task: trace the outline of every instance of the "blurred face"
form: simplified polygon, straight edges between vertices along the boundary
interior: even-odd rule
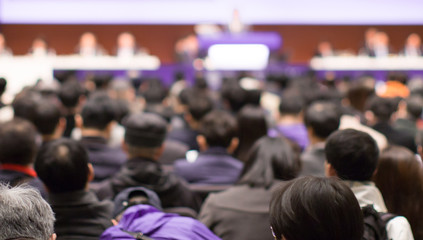
[[[45,41],[41,39],[38,38],[34,40],[32,46],[33,49],[47,49],[47,45]]]
[[[81,36],[80,41],[80,47],[83,48],[94,48],[96,45],[96,37],[91,33],[85,33]]]
[[[421,40],[420,36],[414,33],[410,35],[407,39],[407,46],[415,47],[419,47],[421,44]]]
[[[119,35],[118,40],[118,47],[121,48],[133,48],[135,45],[135,39],[133,35],[129,33],[123,33]]]
[[[380,45],[384,45],[384,46],[388,45],[389,41],[389,38],[387,34],[383,32],[378,32],[375,36],[375,43]]]

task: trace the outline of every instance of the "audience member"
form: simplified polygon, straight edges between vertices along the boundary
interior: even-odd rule
[[[209,195],[202,207],[199,217],[200,220],[221,238],[234,240],[239,239],[273,239],[269,229],[269,207],[270,199],[272,194],[284,180],[289,180],[296,177],[300,169],[300,161],[293,151],[288,141],[282,138],[272,138],[265,136],[257,141],[252,147],[247,161],[243,169],[239,180],[236,184],[225,191]]]
[[[80,113],[81,108],[84,103],[86,98],[84,94],[84,89],[78,81],[74,80],[68,80],[62,84],[59,90],[58,96],[62,104],[62,113],[65,117],[66,121],[66,128],[63,134],[64,137],[70,137],[75,126],[75,115]]]
[[[208,113],[214,109],[213,103],[209,97],[193,92],[189,92],[187,98],[187,108],[184,114],[184,118],[188,125],[188,127],[183,129],[178,129],[170,132],[168,138],[171,139],[182,142],[188,146],[190,150],[200,150],[197,141],[198,131],[199,125],[203,117]]]
[[[277,119],[277,126],[273,128],[268,131],[268,135],[272,137],[283,136],[298,144],[303,151],[309,144],[309,141],[306,128],[304,124],[304,116],[303,112],[304,108],[304,100],[299,94],[291,93],[286,92],[281,98],[279,108],[279,115]]]
[[[379,190],[371,180],[376,170],[378,161],[379,153],[376,143],[371,136],[366,133],[351,129],[346,129],[337,131],[331,134],[327,140],[325,150],[327,162],[325,168],[326,175],[330,177],[336,176],[343,180],[353,191],[359,203],[362,208],[371,205],[376,211],[385,213],[388,211],[383,198]],[[398,216],[388,221],[386,227],[388,239],[403,240],[412,240],[413,237],[410,226],[406,218]]]
[[[305,176],[309,175],[318,176],[324,176],[325,172],[324,163],[326,159],[324,151],[326,139],[330,134],[338,129],[340,124],[340,118],[341,116],[339,110],[335,104],[328,102],[316,102],[307,108],[304,117],[304,121],[307,129],[308,137],[310,144],[301,155],[302,169],[300,175]]]
[[[18,240],[30,239],[45,240],[55,240],[54,227],[55,216],[50,206],[41,196],[36,190],[28,187],[21,186],[9,188],[9,186],[0,184],[0,239],[9,240],[13,239]]]
[[[42,140],[42,145],[53,140],[61,138],[65,129],[66,125],[66,121],[64,117],[63,118],[59,106],[54,102],[50,101],[47,99],[43,99],[39,101],[35,107],[35,113],[33,121],[34,126],[36,127],[38,132],[41,136]]]
[[[417,151],[415,143],[413,136],[408,134],[407,132],[396,130],[393,126],[393,118],[392,116],[396,109],[395,99],[386,98],[382,98],[376,96],[368,100],[367,105],[366,118],[369,126],[385,135],[387,139],[390,144],[394,144],[406,147],[415,153]]]
[[[330,240],[358,240],[362,239],[364,226],[363,217],[358,203],[352,191],[345,184],[334,178],[304,177],[289,182],[277,191],[273,196],[270,205],[270,223],[275,239],[280,240],[292,240],[296,239],[307,240],[321,239]]]
[[[111,177],[120,170],[121,166],[126,162],[126,154],[119,148],[110,147],[108,144],[113,128],[116,123],[116,116],[115,103],[105,94],[98,93],[91,96],[82,108],[80,122],[81,120],[81,143],[88,151],[89,161],[93,166],[95,174],[93,181],[98,182]]]
[[[13,109],[15,119],[17,117],[28,120],[31,122],[33,122],[36,114],[35,110],[37,105],[38,105],[42,98],[40,93],[39,93],[32,89],[28,87],[28,88],[21,89],[23,90],[17,94],[11,104]]]
[[[252,146],[258,139],[267,134],[267,129],[266,114],[264,109],[259,106],[247,105],[240,110],[237,115],[237,122],[238,128],[237,135],[239,140],[239,144],[234,153],[235,157],[243,162],[246,162],[247,155]]]
[[[423,104],[423,98],[417,95],[413,95],[408,98],[398,104],[398,109],[396,113],[396,119],[394,123],[394,128],[398,130],[403,132],[407,132],[407,133],[415,138],[417,131],[417,121],[421,118],[422,114]]]
[[[407,218],[411,226],[413,233],[415,239],[423,239],[423,222],[420,220],[423,213],[423,165],[420,159],[416,158],[414,154],[406,148],[398,146],[391,146],[381,152],[377,169],[373,178],[376,185],[380,190],[385,201],[388,211],[395,214],[401,215]]]
[[[115,199],[115,209],[114,217],[118,223],[114,226],[109,228],[101,235],[100,239],[104,240],[113,239],[121,239],[130,237],[142,236],[146,239],[190,239],[194,240],[211,239],[220,239],[212,233],[208,228],[195,219],[174,214],[169,214],[162,211],[160,200],[156,193],[143,187],[135,187],[126,189],[117,195]]]
[[[243,166],[241,161],[232,157],[231,155],[238,145],[237,130],[237,124],[235,118],[228,113],[216,110],[207,114],[201,121],[198,129],[199,133],[197,137],[198,144],[200,148],[200,153],[196,159],[191,159],[177,160],[174,165],[174,169],[175,173],[191,183],[202,184],[233,184],[238,178]]]
[[[167,125],[164,119],[155,114],[149,113],[140,113],[130,115],[124,123],[126,128],[125,137],[123,148],[129,158],[118,173],[111,178],[100,183],[102,185],[96,190],[97,194],[101,199],[108,198],[112,198],[125,188],[137,186],[143,186],[156,192],[160,198],[164,208],[175,207],[189,207],[195,210],[199,210],[199,202],[197,198],[187,187],[186,183],[182,180],[174,175],[164,172],[161,165],[158,160],[163,150],[163,142],[165,138],[167,129]]]
[[[33,168],[33,164],[38,150],[37,141],[37,133],[35,128],[31,123],[23,119],[17,118],[10,121],[6,122],[0,124],[0,182],[8,184],[12,186],[16,186],[24,183],[28,183],[36,188],[44,194],[45,192],[43,185],[37,178],[37,174]]]
[[[113,208],[113,203],[108,201],[99,201],[93,192],[88,190],[89,183],[94,177],[93,167],[89,162],[88,154],[85,148],[80,144],[74,140],[64,138],[53,141],[41,148],[37,156],[34,166],[37,173],[49,192],[49,201],[52,208],[56,215],[55,230],[59,239],[78,239],[82,240],[93,239],[98,239],[102,232],[112,225],[111,221]]]

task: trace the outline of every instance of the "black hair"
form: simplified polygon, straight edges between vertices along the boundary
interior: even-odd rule
[[[287,93],[287,94],[282,95],[281,99],[280,100],[279,111],[281,115],[286,114],[293,114],[298,115],[303,110],[304,106],[304,99],[298,94]]]
[[[145,79],[141,85],[140,89],[140,93],[148,104],[161,104],[166,97],[168,93],[166,88],[162,85],[162,83],[159,79],[155,78],[150,78],[152,79]]]
[[[235,152],[235,155],[239,160],[244,161],[248,152],[256,140],[263,136],[266,136],[268,128],[267,127],[265,110],[258,106],[250,105],[246,105],[239,111],[237,115],[238,131],[239,145]]]
[[[213,147],[218,146],[228,148],[233,138],[236,137],[237,131],[237,123],[235,118],[228,113],[223,111],[218,110],[214,110],[206,115],[200,122],[199,133],[204,136],[207,142],[208,146]]]
[[[38,105],[41,100],[41,94],[32,89],[28,88],[26,88],[16,95],[12,103],[13,110],[14,112],[14,117],[17,117],[29,120],[29,121],[33,122],[34,119],[36,114],[35,110],[37,105]]]
[[[48,100],[49,99],[43,99],[43,100],[39,102],[35,108],[35,115],[33,121],[33,123],[37,129],[39,133],[43,135],[47,135],[52,134],[55,130],[62,116],[61,113],[59,106],[53,102]]]
[[[84,90],[83,88],[78,81],[74,80],[68,80],[61,85],[58,96],[60,100],[64,106],[70,108],[75,107],[78,105],[80,97],[84,95]]]
[[[316,136],[320,138],[326,139],[330,134],[338,129],[340,124],[340,119],[341,115],[339,110],[337,106],[333,103],[324,101],[318,101],[320,102],[315,102],[309,106],[305,112],[304,120],[306,127],[311,128]]]
[[[62,138],[63,139],[54,140],[43,146],[38,153],[34,166],[38,176],[43,182],[50,192],[55,193],[63,193],[76,191],[85,189],[88,179],[88,175],[89,171],[88,164],[89,159],[87,150],[78,142],[72,139]]]
[[[364,229],[363,215],[358,202],[354,194],[348,186],[335,178],[329,178],[313,177],[309,176],[293,180],[284,185],[273,194],[270,206],[270,224],[276,240],[280,240],[284,238],[288,240],[312,240],[316,239],[333,240],[361,240]]]
[[[246,162],[242,171],[240,179],[238,183],[241,184],[247,184],[252,187],[270,187],[274,182],[274,180],[290,180],[296,177],[300,170],[300,161],[298,155],[293,150],[289,142],[283,138],[273,138],[265,136],[256,141],[256,142],[252,147],[250,151]]]
[[[83,126],[86,128],[92,128],[100,130],[104,130],[112,121],[117,119],[117,104],[104,93],[99,93],[91,96],[89,100],[85,104],[82,109],[81,114],[83,121]]]
[[[371,98],[370,98],[366,104],[366,109],[372,112],[378,120],[382,122],[386,122],[390,121],[392,115],[396,110],[396,100],[392,98],[384,98],[376,96],[375,96]]]
[[[419,96],[413,95],[415,96],[410,96],[410,97],[406,99],[406,108],[410,118],[415,121],[416,120],[420,118],[422,113],[423,107],[423,98]]]
[[[4,94],[2,93],[4,93],[6,89],[7,83],[6,79],[2,77],[0,77],[0,96]]]
[[[0,124],[0,163],[9,163],[21,165],[27,165],[33,163],[37,150],[37,144],[36,140],[37,134],[36,130],[32,123],[27,120],[19,118],[12,119],[14,120],[6,122]]]
[[[236,80],[232,79],[226,79],[223,84],[221,90],[221,96],[223,100],[227,103],[229,108],[232,112],[237,113],[242,107],[246,105],[247,97],[247,91],[242,88]]]
[[[327,162],[331,164],[340,178],[345,180],[362,181],[369,181],[371,178],[377,166],[379,152],[378,147],[374,139],[367,133],[351,129],[347,129],[343,130],[339,130],[330,135],[326,142],[325,151]]]
[[[194,120],[199,121],[207,114],[213,110],[214,106],[212,101],[208,96],[193,94],[195,95],[190,96],[188,100],[188,111]]]

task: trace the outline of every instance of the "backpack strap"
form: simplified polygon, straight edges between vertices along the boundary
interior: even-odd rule
[[[125,230],[121,228],[120,230],[130,235],[136,239],[137,240],[153,240],[153,239],[146,236],[141,232],[133,232]]]

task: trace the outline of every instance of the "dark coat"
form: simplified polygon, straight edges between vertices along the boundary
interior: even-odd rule
[[[190,183],[203,184],[231,184],[237,181],[244,165],[240,160],[234,158],[228,154],[225,148],[221,147],[210,147],[207,151],[201,152],[195,162],[189,162],[185,159],[175,161],[174,170],[177,175],[182,177]]]
[[[117,174],[111,178],[100,183],[95,190],[99,199],[112,198],[125,189],[131,187],[140,186],[145,187],[157,193],[162,203],[163,208],[180,207],[188,207],[198,211],[200,204],[200,199],[192,192],[191,192],[184,181],[175,175],[164,172],[159,162],[150,159],[142,158],[133,158],[128,160]]]
[[[21,166],[13,164],[9,164],[9,165],[13,166],[17,166],[19,167],[14,170],[10,169],[0,169],[0,183],[7,184],[11,186],[16,186],[25,183],[35,188],[40,192],[44,199],[45,198],[47,197],[47,193],[44,186],[42,182],[36,175],[33,169],[28,167]],[[28,172],[33,172],[33,174],[32,174]]]
[[[111,177],[119,171],[121,167],[126,161],[126,155],[121,149],[117,148],[113,148],[107,145],[107,140],[102,137],[83,137],[80,141],[84,147],[88,150],[90,163],[93,165],[94,171],[95,176],[93,181],[98,182]]]
[[[302,171],[301,169],[300,176],[319,176],[324,177],[325,175],[325,167],[324,163],[326,159],[325,152],[324,148],[325,148],[324,142],[320,144],[316,144],[312,146],[309,146],[301,155]]]
[[[49,194],[49,201],[56,216],[55,231],[58,240],[65,239],[81,240],[98,239],[101,234],[109,227],[113,225],[111,221],[114,204],[110,201],[99,201],[93,192],[83,191],[75,191],[77,192],[72,192],[60,194]]]
[[[254,240],[258,239],[265,240],[272,240],[274,239],[271,233],[269,219],[269,206],[271,197],[274,191],[280,187],[281,182],[277,181],[268,189],[261,187],[252,188],[247,185],[236,185],[223,192],[211,194],[204,203],[199,215],[199,220],[207,226],[218,236],[225,240]]]
[[[407,132],[394,129],[389,123],[380,122],[380,123],[375,124],[372,128],[378,131],[384,135],[387,139],[390,145],[391,144],[402,146],[407,148],[410,150],[415,153],[417,152],[417,147],[413,136],[409,135]]]

